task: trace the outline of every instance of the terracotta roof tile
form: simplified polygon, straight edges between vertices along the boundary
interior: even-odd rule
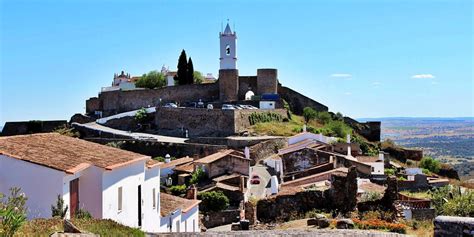
[[[0,137],[0,154],[62,171],[70,173],[74,173],[91,165],[101,168],[108,169],[112,169],[123,166],[136,161],[150,159],[150,157],[135,153],[79,139],[61,135],[57,133],[40,133],[38,134]]]
[[[357,156],[356,158],[359,162],[370,163],[376,162],[379,161],[379,157],[377,156]]]
[[[234,152],[234,150],[230,149],[226,150],[220,151],[205,157],[197,160],[194,162],[203,163],[207,163],[205,164],[212,163],[225,157]],[[245,159],[244,157],[241,158]]]
[[[189,163],[193,161],[193,158],[185,157],[183,158],[181,158],[170,161],[171,162],[161,164],[160,167],[162,169],[177,166],[184,164]]]
[[[173,169],[176,171],[180,171],[184,172],[191,173],[194,171],[194,163],[192,162],[188,163],[183,165],[177,166]]]
[[[186,212],[201,202],[200,200],[195,200],[187,199],[175,196],[165,193],[160,193],[160,208],[161,216],[163,217],[168,215],[174,211],[178,209],[182,209],[182,212]]]

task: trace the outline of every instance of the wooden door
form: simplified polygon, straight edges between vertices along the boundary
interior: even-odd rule
[[[78,178],[71,181],[70,182],[70,206],[69,204],[70,210],[70,216],[72,219],[75,215],[79,207],[79,180]]]

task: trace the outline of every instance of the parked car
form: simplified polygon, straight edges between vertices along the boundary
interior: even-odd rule
[[[244,109],[259,109],[251,105],[238,105]]]
[[[178,108],[178,106],[174,103],[167,103],[162,107],[169,108]]]
[[[197,106],[195,107],[200,108],[204,108],[204,103],[200,98],[198,103],[197,101]]]
[[[229,104],[223,104],[222,106],[222,110],[235,110],[236,109],[233,105]]]
[[[260,184],[260,177],[257,175],[252,175],[250,182],[252,184]]]

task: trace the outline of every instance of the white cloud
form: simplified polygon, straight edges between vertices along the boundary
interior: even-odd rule
[[[382,84],[379,82],[373,82],[372,85],[374,86],[378,86]]]
[[[410,78],[417,79],[434,79],[435,77],[434,75],[430,74],[418,74],[414,75]]]
[[[336,78],[340,78],[351,79],[352,77],[352,75],[347,73],[333,73],[335,74],[331,74],[330,77]]]
[[[343,94],[348,96],[353,94],[350,92],[346,92]]]

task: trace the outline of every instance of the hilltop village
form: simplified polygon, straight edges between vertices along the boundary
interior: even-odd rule
[[[210,73],[197,80],[191,60],[182,55],[176,73],[163,66],[158,74],[163,82],[159,86],[148,88],[141,86],[149,75],[133,76],[123,71],[113,76],[111,86],[101,88],[98,96],[89,98],[84,112],[73,115],[69,121],[32,121],[7,123],[0,138],[0,193],[16,195],[11,188],[16,187],[28,198],[24,204],[28,220],[57,217],[66,219],[64,232],[82,230],[73,219],[85,216],[95,219],[106,219],[149,233],[176,232],[202,232],[218,227],[228,226],[228,231],[245,231],[273,229],[282,223],[305,218],[304,228],[369,229],[384,230],[404,234],[414,221],[433,221],[438,214],[437,204],[429,198],[410,194],[450,186],[450,181],[458,178],[455,171],[424,157],[421,150],[406,149],[388,141],[380,141],[381,122],[361,122],[331,111],[328,107],[284,85],[285,78],[278,78],[278,69],[268,68],[256,69],[256,75],[241,76],[237,66],[237,34],[228,24],[219,35],[220,68],[217,79]],[[435,220],[435,231],[440,237],[456,233],[448,217]],[[459,196],[466,191],[459,189]]]

